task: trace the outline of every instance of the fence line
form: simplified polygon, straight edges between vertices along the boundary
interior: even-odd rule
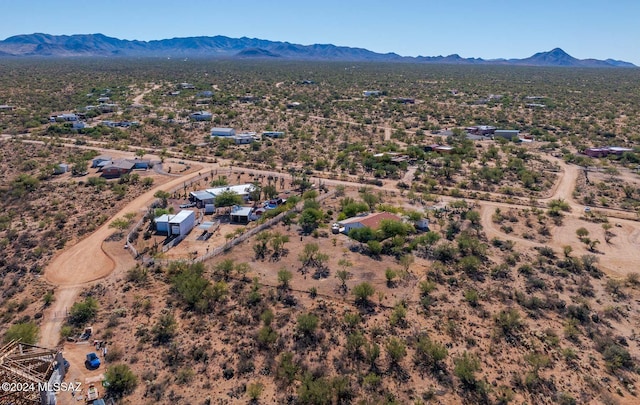
[[[221,254],[227,251],[265,229],[269,228],[279,222],[286,216],[294,212],[300,212],[304,201],[301,201],[293,208],[285,212],[281,213],[267,221],[235,238],[221,246],[217,247],[203,255],[191,260],[193,262],[201,262]],[[136,223],[127,235],[125,245],[134,259],[140,259],[140,254],[134,246],[132,235],[140,230],[145,221],[146,215]],[[174,193],[180,189],[184,189],[205,178],[211,176],[211,180],[219,172],[223,173],[227,170],[216,169],[214,174],[214,170],[201,174],[182,184],[171,189],[168,193]],[[328,192],[315,199],[319,202],[323,201],[334,194],[334,192]],[[173,246],[184,238],[176,238],[180,240],[175,240],[163,248],[163,252],[166,252],[169,248]],[[154,259],[154,263],[167,264],[172,260],[162,259]],[[150,207],[159,206],[160,200],[156,199],[150,205]],[[233,169],[228,168],[228,175],[233,174]],[[280,175],[284,178],[284,173]],[[249,168],[248,171],[253,171]]]
[[[193,259],[193,262],[201,262],[219,255],[229,250],[235,246],[245,241],[260,232],[276,224],[293,212],[300,212],[301,208],[304,203],[302,200],[293,208],[285,212],[283,212],[246,232],[221,246],[218,247],[197,258]],[[316,200],[320,202],[333,195],[333,192],[322,195]]]

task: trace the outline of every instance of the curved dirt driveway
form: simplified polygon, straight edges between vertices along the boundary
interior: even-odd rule
[[[57,287],[54,302],[44,315],[39,344],[45,347],[55,347],[60,340],[59,331],[65,319],[66,311],[72,306],[83,287],[94,281],[105,278],[116,269],[124,270],[134,262],[114,253],[110,255],[105,251],[103,242],[115,231],[109,227],[112,219],[121,217],[130,212],[145,210],[149,203],[154,199],[154,195],[157,191],[171,189],[180,185],[189,179],[198,176],[197,172],[183,177],[177,178],[156,187],[146,192],[131,202],[93,233],[61,253],[55,257],[45,269],[44,278],[47,282]],[[203,172],[215,167],[210,165],[202,168]]]

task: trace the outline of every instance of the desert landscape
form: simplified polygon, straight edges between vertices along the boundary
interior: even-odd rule
[[[640,259],[639,90],[638,70],[366,63],[178,60],[73,60],[27,61],[15,59],[0,64],[0,100],[17,107],[0,113],[0,211],[1,337],[61,351],[70,364],[65,378],[84,387],[79,393],[58,392],[58,403],[75,403],[86,398],[89,385],[97,386],[102,398],[125,404],[224,404],[247,403],[353,404],[433,403],[630,404],[638,403]],[[176,220],[180,212],[192,212],[186,232]],[[85,356],[98,352],[100,367],[87,367]],[[233,135],[211,135],[219,130],[234,129]]]

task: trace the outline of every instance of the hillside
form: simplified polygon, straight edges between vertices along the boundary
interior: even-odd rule
[[[12,36],[0,42],[0,57],[5,55],[18,56],[72,57],[113,57],[117,56],[140,57],[258,58],[273,57],[293,60],[356,61],[455,64],[513,65],[581,67],[635,67],[631,63],[609,59],[603,61],[594,59],[580,60],[572,57],[558,48],[548,52],[541,52],[524,59],[500,59],[486,60],[479,58],[463,58],[456,54],[445,56],[429,56],[407,57],[392,53],[383,54],[370,51],[365,49],[324,44],[302,45],[290,43],[250,38],[231,38],[224,36],[212,36],[177,38],[148,41],[130,41],[109,37],[102,34],[56,35],[37,33],[36,34]]]

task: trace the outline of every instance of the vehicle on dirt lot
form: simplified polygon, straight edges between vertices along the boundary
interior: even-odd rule
[[[98,369],[101,364],[100,360],[97,354],[93,352],[86,354],[86,359],[85,364],[87,368],[94,369]]]

